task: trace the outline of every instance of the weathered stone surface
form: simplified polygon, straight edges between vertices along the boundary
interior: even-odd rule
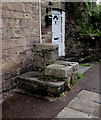
[[[64,81],[54,82],[48,82],[37,79],[39,78],[37,76],[36,78],[34,72],[30,72],[32,73],[27,73],[20,76],[18,76],[19,82],[20,82],[20,86],[19,87],[32,93],[35,94],[35,93],[43,95],[55,96],[59,96],[61,93],[65,91],[65,82]]]
[[[91,91],[83,90],[82,90],[64,109],[57,114],[55,118],[62,118],[60,119],[65,118],[72,118],[70,119],[75,118],[93,118],[92,120],[94,119],[95,120],[101,117],[99,116],[100,108],[100,98],[99,100],[100,95],[97,93]]]
[[[71,66],[61,65],[57,64],[53,64],[48,66],[47,66],[45,70],[45,75],[47,75],[59,77],[66,78],[72,75],[73,69],[73,67]]]
[[[78,70],[77,69],[79,65],[79,63],[75,62],[62,61],[59,60],[54,63],[67,66],[73,66],[74,70]]]
[[[70,75],[69,77],[64,79],[65,83],[66,83],[66,87],[70,89],[71,89],[71,83],[72,79]]]
[[[36,43],[38,44],[34,44],[34,49],[37,49],[35,50],[39,51],[46,50],[44,51],[49,50],[53,50],[51,51],[58,49],[58,45],[50,43]]]
[[[73,119],[77,119],[75,118],[79,119],[79,118],[83,119],[87,119],[91,118],[95,119],[97,118],[93,116],[83,112],[79,111],[75,109],[71,109],[71,108],[66,107],[54,118],[58,119],[58,118],[63,119],[70,119],[68,118]],[[56,119],[54,119],[54,120],[55,120]]]
[[[100,95],[97,93],[91,91],[83,90],[66,106],[69,107],[73,109],[75,109],[79,111],[81,111],[85,113],[86,113],[99,117],[99,114],[100,110],[99,112],[100,108],[99,110],[100,106]]]
[[[19,78],[15,77],[10,79],[9,79],[5,81],[6,80],[3,80],[2,85],[2,91],[4,92],[12,89],[18,85],[19,84],[18,79]]]
[[[2,28],[3,26],[2,33],[2,63],[3,65],[2,69],[3,75],[5,75],[3,79],[3,89],[5,90],[9,88],[11,88],[11,82],[14,84],[11,79],[12,78],[17,76],[15,75],[18,75],[22,73],[27,72],[30,70],[31,70],[32,62],[31,60],[33,59],[32,53],[33,47],[33,43],[38,43],[39,41],[40,22],[39,17],[39,8],[37,2],[30,2],[32,3],[24,2],[8,2],[4,3],[3,1],[2,6],[2,12],[1,10],[2,16]],[[6,75],[4,74],[7,73]]]
[[[39,44],[34,44],[34,48],[33,61],[33,66],[34,70],[43,70],[47,65],[51,64],[57,60],[58,58],[58,46],[53,44],[41,44],[37,43]]]

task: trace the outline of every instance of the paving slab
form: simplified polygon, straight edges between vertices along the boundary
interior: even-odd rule
[[[82,90],[67,106],[61,111],[60,112],[56,117],[57,118],[99,118],[99,110],[100,105],[99,94],[97,93],[85,90]],[[97,112],[98,114],[96,114]]]
[[[97,93],[85,90],[83,90],[70,102],[67,106],[67,107],[81,111],[86,113],[91,114],[95,116],[99,117],[99,113],[100,101],[99,96],[101,96]]]
[[[54,118],[98,118],[96,117],[91,115],[77,110],[66,107]]]
[[[84,64],[89,64],[91,66],[84,66],[79,64],[77,67],[78,73],[82,73],[83,74],[84,73],[91,68],[94,64],[95,63],[86,63]]]

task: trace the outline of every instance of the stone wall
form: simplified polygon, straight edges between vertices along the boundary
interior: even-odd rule
[[[101,37],[91,37],[91,38],[88,36],[83,36],[79,35],[80,31],[80,25],[78,24],[78,20],[79,20],[83,21],[86,17],[85,10],[84,11],[82,3],[68,3],[70,2],[66,3],[66,27],[65,25],[66,29],[66,34],[65,32],[66,36],[65,42],[66,48],[65,46],[66,50],[65,48],[66,54],[66,58],[71,57],[83,57],[90,56],[96,58],[97,58],[101,57]]]
[[[51,12],[50,10],[47,15],[46,11],[46,7],[47,9],[49,7],[48,3],[49,5],[49,2],[41,2],[41,24],[42,22],[41,26],[42,38],[42,42],[45,43],[50,43],[52,38],[52,26],[50,26],[46,27],[46,23],[45,16],[52,13]]]
[[[10,78],[12,78],[18,75],[28,71],[32,70],[33,46],[34,43],[39,43],[39,26],[40,28],[39,22],[40,24],[39,17],[39,6],[37,2],[13,2],[3,2],[2,5],[2,23],[3,21],[2,30],[2,71],[3,89],[5,90],[9,89],[14,83],[14,80]]]

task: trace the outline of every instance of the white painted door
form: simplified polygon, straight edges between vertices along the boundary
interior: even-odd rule
[[[65,42],[64,44],[65,40],[65,12],[62,11],[52,10],[52,43],[57,44],[58,44],[59,47],[58,52],[59,56],[64,56],[65,54]]]

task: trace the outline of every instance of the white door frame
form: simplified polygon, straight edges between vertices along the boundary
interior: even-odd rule
[[[59,46],[59,53],[58,51],[60,57],[61,56],[65,56],[65,12],[63,11],[58,10],[54,10],[52,11],[60,12],[61,22],[60,20],[61,26],[61,34],[60,32],[61,36],[60,38],[61,38],[59,43],[57,43]],[[52,43],[54,43],[54,41],[56,45],[56,43],[54,40],[53,35],[52,37]],[[53,33],[53,28],[52,30],[52,35]]]
[[[65,56],[65,13],[66,12],[62,11],[62,56]]]

